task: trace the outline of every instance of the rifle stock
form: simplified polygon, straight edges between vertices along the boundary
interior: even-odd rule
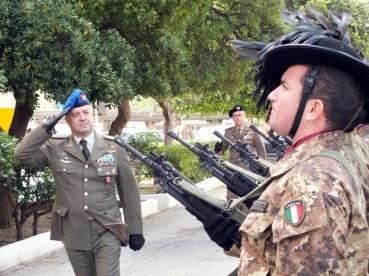
[[[176,140],[186,147],[196,155],[198,156],[202,163],[203,167],[211,173],[215,177],[222,181],[227,187],[230,190],[238,196],[244,196],[256,187],[258,183],[256,180],[247,175],[243,174],[228,167],[224,166],[223,160],[220,159],[219,156],[207,148],[207,145],[199,145],[201,144],[192,145],[188,143],[182,139],[172,131],[168,131],[168,136]]]

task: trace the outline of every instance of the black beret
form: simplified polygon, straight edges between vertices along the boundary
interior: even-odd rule
[[[229,117],[232,117],[233,113],[239,111],[244,111],[244,110],[243,106],[239,105],[235,105],[230,111],[229,109]]]

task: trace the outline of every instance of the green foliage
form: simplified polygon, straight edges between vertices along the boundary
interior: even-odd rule
[[[235,56],[227,42],[231,39],[269,40],[273,36],[281,33],[282,26],[280,16],[280,12],[283,6],[281,0],[274,1],[254,0],[239,1],[231,0],[215,1],[211,0],[195,1],[190,0],[176,1],[136,1],[81,0],[76,1],[81,9],[81,14],[96,24],[100,30],[115,29],[125,38],[135,50],[135,57],[136,71],[134,88],[136,95],[149,96],[157,99],[170,101],[175,108],[180,107],[176,112],[197,113],[210,113],[225,112],[233,103],[247,102],[252,89],[244,84],[245,72],[249,71],[249,64],[245,63],[235,62]],[[240,91],[246,91],[240,95]]]
[[[203,180],[210,176],[207,172],[200,167],[200,163],[197,157],[192,153],[181,145],[163,146],[162,143],[158,143],[156,139],[152,137],[148,136],[141,136],[137,137],[133,137],[129,139],[128,143],[142,153],[146,155],[150,152],[152,152],[157,155],[163,154],[166,156],[166,160],[170,162],[179,172],[193,181],[198,182]],[[138,181],[141,181],[145,179],[149,179],[153,177],[151,170],[138,160],[134,159],[132,162],[135,169],[135,173]]]
[[[197,156],[181,145],[172,145],[170,146],[162,147],[157,149],[156,153],[158,154],[162,153],[166,155],[166,160],[170,162],[180,173],[191,180],[196,183],[201,181],[211,176],[207,171],[201,168],[200,162]]]
[[[151,152],[155,152],[158,146],[158,142],[157,139],[156,139],[151,136],[131,136],[128,140],[127,142],[132,146],[141,152],[141,153],[146,155],[147,153]],[[143,164],[138,160],[134,159],[133,161],[133,165],[135,169],[135,172],[137,180],[140,181],[151,178],[152,176],[151,170],[146,166]]]
[[[17,139],[0,132],[0,184],[8,185],[16,180],[16,174],[15,169],[18,165],[17,161],[14,157],[14,150],[17,144]]]
[[[35,203],[38,205],[47,202],[52,202],[54,198],[55,190],[54,180],[52,176],[51,171],[47,168],[42,169],[40,168],[36,168],[32,169],[19,167],[17,170],[17,180],[7,187],[12,193],[16,195],[17,199],[17,204],[21,205],[22,204],[28,205],[29,204]]]
[[[15,198],[16,204],[25,203],[33,203],[37,202],[39,203],[51,201],[54,197],[55,187],[53,178],[49,169],[47,168],[39,168],[29,169],[25,167],[14,158],[14,151],[18,143],[18,140],[3,133],[0,136],[0,183],[6,186],[8,190]]]

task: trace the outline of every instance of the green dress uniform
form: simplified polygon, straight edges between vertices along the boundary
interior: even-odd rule
[[[233,142],[239,142],[249,145],[252,150],[256,151],[259,157],[266,159],[266,154],[265,147],[259,135],[244,125],[242,128],[238,128],[235,126],[226,129],[224,136],[228,138]],[[247,165],[240,160],[239,152],[231,148],[229,150],[230,155],[229,160],[230,162],[242,168],[248,169]],[[238,197],[234,193],[227,189],[227,199]]]
[[[142,234],[143,230],[140,197],[137,183],[130,165],[126,151],[110,140],[95,133],[95,145],[87,161],[72,136],[54,137],[47,133],[43,127],[39,126],[24,138],[15,150],[15,157],[30,167],[36,167],[49,166],[55,179],[56,193],[55,201],[52,211],[51,240],[61,240],[66,249],[74,269],[77,275],[119,275],[119,258],[121,245],[127,245],[128,239],[128,234]],[[95,260],[96,271],[91,271],[91,265],[84,268],[79,267],[80,263],[77,252],[86,251],[93,251],[101,247],[104,239],[109,246],[104,246],[108,250],[101,255],[106,255],[100,259]],[[122,205],[124,216],[124,224],[118,205],[116,195],[117,188]]]
[[[266,154],[265,147],[259,135],[247,127],[245,126],[238,128],[234,126],[225,130],[225,137],[229,138],[233,142],[240,142],[243,144],[247,144],[253,150],[257,153],[260,158],[266,159]],[[244,163],[240,161],[239,153],[230,147],[230,154],[229,161],[234,164],[244,168],[248,168]]]

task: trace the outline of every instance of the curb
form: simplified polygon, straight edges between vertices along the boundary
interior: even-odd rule
[[[50,232],[45,232],[5,246],[0,247],[0,273],[10,270],[25,263],[27,263],[50,254],[55,251],[63,248],[62,242],[50,240]],[[151,194],[149,195],[141,195],[141,199],[142,217],[144,218],[148,216],[179,204],[179,202],[168,194]],[[221,181],[213,177],[212,177],[196,184],[198,186],[204,190],[208,191],[224,185]]]

